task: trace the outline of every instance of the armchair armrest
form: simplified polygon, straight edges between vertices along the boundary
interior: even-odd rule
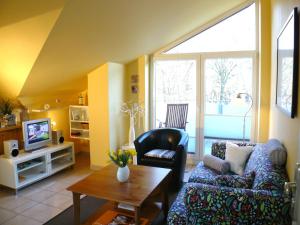
[[[183,164],[185,167],[186,156],[187,158],[187,152],[189,137],[187,133],[183,133],[181,138],[175,149],[176,153],[175,157],[175,161],[182,161],[185,163]]]
[[[148,152],[154,148],[155,148],[155,143],[153,143],[153,138],[151,138],[151,131],[148,131],[138,137],[134,142],[134,144],[136,149],[137,155],[137,157],[138,163],[144,154]]]
[[[244,189],[224,187],[197,183],[189,183],[187,186],[184,200],[187,208],[188,221],[198,221],[192,224],[203,224],[215,221],[221,224],[220,222],[234,222],[234,224],[289,224],[290,220],[289,212],[290,206],[289,200],[286,200],[280,192],[275,192],[264,190],[260,190]]]
[[[177,146],[177,149],[180,148],[187,150],[187,148],[189,137],[187,133],[183,133],[181,138]]]

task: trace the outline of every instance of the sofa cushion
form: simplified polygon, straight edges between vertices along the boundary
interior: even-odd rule
[[[158,149],[154,149],[150,151],[145,154],[146,157],[163,158],[166,159],[172,159],[175,155],[176,152],[171,150]]]
[[[148,157],[144,157],[140,159],[140,165],[151,166],[155,165],[156,167],[169,168],[173,168],[175,165],[175,160],[166,159],[162,158]]]
[[[257,144],[254,149],[249,159],[245,169],[245,174],[251,173],[250,172],[255,170],[255,178],[253,184],[253,189],[262,190],[266,190],[278,191],[282,192],[283,190],[284,182],[288,180],[286,172],[285,167],[273,165],[271,161],[269,156],[270,150],[267,144]]]
[[[225,174],[230,170],[230,166],[229,162],[226,161],[214,156],[210,155],[205,155],[203,158],[203,162],[204,166],[208,167],[209,168],[213,169],[221,173],[221,174]]]
[[[209,184],[214,185],[215,179],[216,176],[221,174],[218,171],[205,167],[203,162],[199,162],[197,166],[193,170],[189,178],[188,182],[192,182]]]
[[[167,220],[168,220],[168,224],[185,225],[186,223],[186,216],[187,212],[186,211],[186,207],[184,203],[184,197],[186,190],[186,185],[182,187],[182,188],[178,194],[175,201],[173,203],[168,213]]]
[[[225,160],[229,162],[230,164],[230,170],[235,173],[242,176],[244,172],[244,170],[245,164],[248,158],[252,151],[252,146],[239,146],[233,143],[228,142],[227,141],[226,146]]]
[[[251,189],[253,184],[254,176],[255,178],[255,173],[253,172],[244,176],[234,175],[222,175],[216,176],[215,181],[216,185],[221,186],[223,186],[235,188],[242,188]]]

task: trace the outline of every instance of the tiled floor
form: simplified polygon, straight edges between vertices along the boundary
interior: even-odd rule
[[[76,164],[73,169],[67,169],[56,174],[19,191],[17,195],[15,195],[6,191],[0,191],[0,225],[40,225],[46,222],[67,208],[72,205],[72,193],[66,190],[67,187],[91,173],[89,166],[90,159],[87,153],[81,153],[76,156]],[[195,165],[187,165],[185,173],[184,180],[187,181],[192,169]]]
[[[92,171],[89,168],[89,155],[85,153],[79,153],[76,158],[76,164],[73,169],[67,169],[57,174],[47,178],[28,187],[20,190],[17,195],[15,195],[6,191],[0,191],[0,225],[40,225],[46,222],[67,208],[72,205],[72,193],[66,190],[67,187],[86,176]]]

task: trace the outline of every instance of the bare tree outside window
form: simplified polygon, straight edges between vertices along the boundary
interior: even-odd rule
[[[214,86],[206,97],[209,102],[216,103],[218,104],[218,112],[219,114],[223,114],[223,106],[229,103],[230,103],[232,96],[236,91],[232,86],[233,85],[228,85],[229,81],[236,76],[235,69],[238,65],[233,61],[225,58],[222,58],[215,60],[211,63],[210,63],[209,67],[213,72],[214,70],[213,76]]]
[[[159,94],[158,96],[164,99],[160,99],[165,103],[184,103],[190,100],[191,96],[193,96],[193,89],[191,85],[193,77],[191,75],[191,69],[195,66],[194,61],[185,61],[183,67],[183,64],[176,64],[169,67],[162,66],[157,68],[160,75],[161,83],[157,83],[157,90]]]

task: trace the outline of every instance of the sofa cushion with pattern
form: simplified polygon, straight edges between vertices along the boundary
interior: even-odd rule
[[[215,181],[215,185],[219,186],[223,186],[235,188],[240,188],[251,189],[253,184],[253,181],[255,176],[255,172],[253,172],[251,173],[243,176],[237,175],[222,175],[216,176]]]
[[[175,201],[173,203],[169,210],[167,220],[168,220],[168,224],[172,224],[174,225],[178,224],[182,225],[186,224],[186,208],[184,202],[184,196],[186,191],[184,185],[183,187],[178,194]]]
[[[214,142],[212,145],[211,150],[211,154],[214,156],[219,157],[219,158],[224,160],[225,159],[226,147],[226,142],[222,141],[224,142]],[[234,143],[237,144],[239,146],[251,146],[253,147],[257,144],[251,143]]]
[[[245,174],[252,172],[250,171],[255,171],[255,178],[253,184],[253,189],[262,190],[266,189],[276,191],[283,191],[284,182],[288,179],[284,167],[277,166],[273,165],[268,156],[270,150],[267,144],[257,144],[255,148],[249,159],[245,169]]]
[[[217,177],[221,173],[217,171],[209,168],[205,166],[203,162],[200,162],[192,172],[189,178],[188,182],[202,183],[209,184],[214,184],[216,175]]]

